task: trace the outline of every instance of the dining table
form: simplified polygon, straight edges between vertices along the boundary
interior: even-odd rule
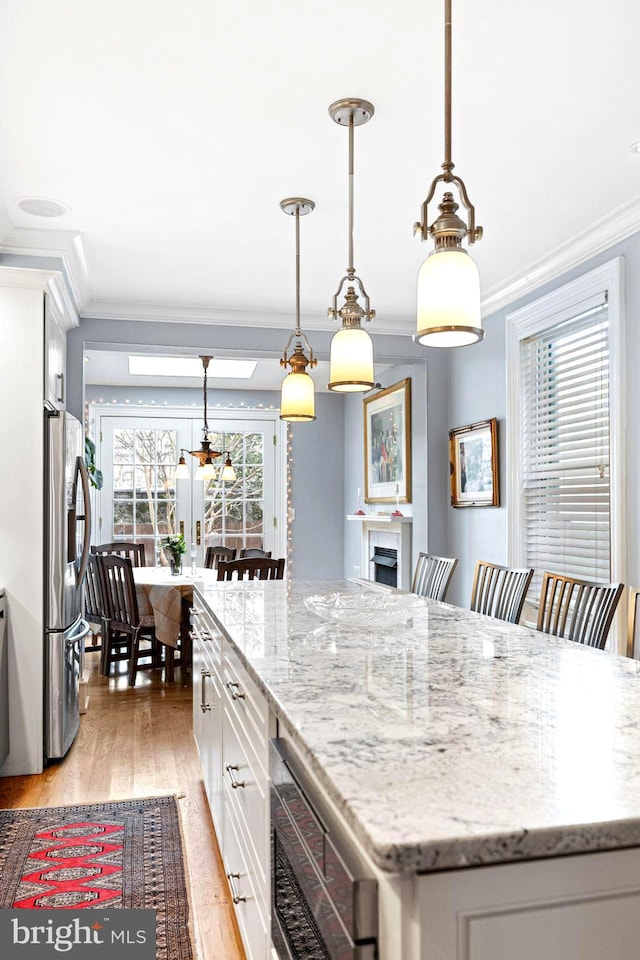
[[[174,683],[175,650],[180,649],[183,686],[189,685],[191,678],[190,612],[193,601],[193,584],[216,579],[216,571],[197,567],[195,572],[173,574],[169,566],[133,567],[133,573],[140,616],[153,616],[156,638],[165,648],[166,679],[168,683]]]

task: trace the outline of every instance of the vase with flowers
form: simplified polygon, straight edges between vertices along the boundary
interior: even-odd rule
[[[173,575],[179,576],[182,571],[182,557],[186,551],[186,545],[184,537],[182,534],[167,535],[162,541],[162,546],[168,551],[169,555],[172,576]]]

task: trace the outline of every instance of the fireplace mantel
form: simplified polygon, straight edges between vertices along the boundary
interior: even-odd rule
[[[394,546],[398,552],[398,585],[401,589],[410,590],[412,575],[412,526],[413,516],[394,516],[390,514],[354,514],[347,516],[347,520],[360,522],[362,527],[361,546],[360,577],[364,579],[374,579],[374,573],[371,558],[375,540],[377,534],[384,535],[384,542],[377,545]]]

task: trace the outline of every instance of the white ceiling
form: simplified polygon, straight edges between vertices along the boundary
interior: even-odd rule
[[[428,249],[412,237],[412,226],[443,157],[443,0],[129,0],[5,0],[0,9],[0,201],[5,207],[0,249],[11,252],[64,250],[73,274],[80,311],[85,315],[294,326],[294,224],[279,208],[280,199],[297,194],[315,200],[316,211],[301,222],[303,327],[330,327],[325,313],[347,260],[347,132],[331,122],[326,109],[334,99],[354,95],[372,100],[377,112],[370,123],[356,130],[356,265],[378,314],[369,331],[408,333],[412,329],[416,272]],[[475,247],[487,309],[590,253],[603,233],[610,238],[639,229],[640,158],[628,149],[640,136],[638,109],[640,5],[636,0],[539,0],[535,3],[507,3],[503,0],[453,0],[453,158],[486,233]],[[15,202],[25,196],[47,196],[67,203],[71,212],[55,220],[21,213]]]

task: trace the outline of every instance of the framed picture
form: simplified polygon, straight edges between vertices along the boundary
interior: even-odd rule
[[[451,505],[455,507],[476,506],[499,506],[498,450],[497,445],[497,418],[492,419],[453,429],[449,433],[451,497]]]
[[[409,377],[364,400],[365,471],[365,503],[376,503],[411,502],[411,382]]]

